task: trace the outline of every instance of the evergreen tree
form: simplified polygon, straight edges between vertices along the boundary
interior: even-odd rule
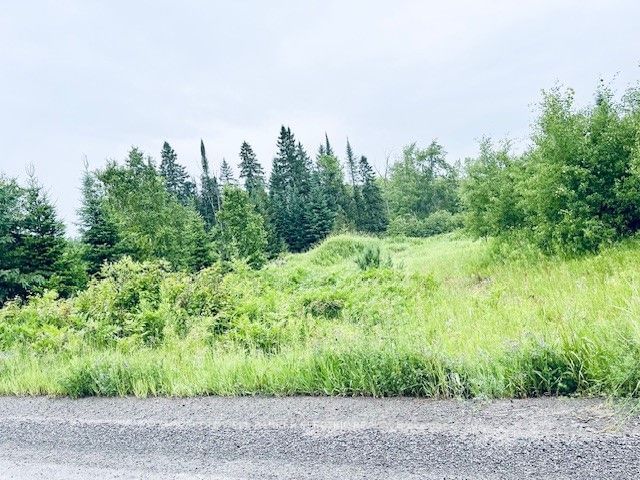
[[[0,176],[0,305],[6,300],[24,292],[25,285],[19,271],[19,261],[16,250],[16,242],[21,220],[24,191],[14,180]]]
[[[290,129],[282,126],[277,143],[278,152],[274,158],[271,171],[269,195],[270,201],[270,215],[277,237],[288,244],[289,234],[289,206],[291,183],[291,166],[295,152],[295,141]]]
[[[220,194],[218,184],[215,176],[211,176],[207,157],[203,141],[201,139],[201,162],[202,166],[201,183],[201,191],[199,196],[198,207],[208,229],[210,229],[215,225],[216,219],[216,212],[220,209],[221,203]]]
[[[348,219],[351,226],[356,227],[361,222],[362,210],[362,204],[359,167],[358,162],[348,139],[347,137],[346,154],[346,161],[351,187],[349,203],[347,214]]]
[[[265,184],[264,171],[257,159],[255,154],[250,145],[246,141],[242,143],[240,151],[240,178],[243,179],[245,189],[250,197],[256,197],[262,194],[265,190]]]
[[[327,133],[325,131],[325,140],[324,153],[329,156],[333,156],[334,154],[333,150],[330,144]]]
[[[233,171],[231,167],[224,157],[221,165],[220,182],[221,185],[235,185],[236,182],[234,176]]]
[[[164,142],[161,154],[160,173],[164,179],[168,191],[176,197],[182,204],[186,205],[192,202],[195,195],[195,185],[189,178],[188,174],[184,166],[177,163],[177,155],[168,142]]]
[[[64,234],[65,230],[62,222],[58,219],[54,208],[42,188],[31,174],[26,191],[25,202],[25,215],[21,222],[17,245],[20,259],[20,266],[23,271],[39,275],[46,279],[50,277],[55,271],[55,265],[63,253],[65,244]]]
[[[18,215],[17,227],[12,233],[14,250],[12,255],[15,269],[18,274],[11,293],[22,296],[40,291],[48,286],[48,282],[54,274],[60,271],[64,266],[61,261],[66,245],[64,224],[57,218],[54,206],[50,202],[42,188],[31,173],[28,186],[23,191],[21,211]]]
[[[349,201],[344,182],[344,175],[339,160],[333,155],[323,155],[318,158],[316,168],[317,178],[317,182],[325,203],[336,222],[340,222],[340,225],[332,225],[332,227],[344,227],[346,222],[346,216],[349,209]]]
[[[285,242],[292,251],[301,251],[309,247],[314,240],[315,236],[311,230],[310,194],[311,180],[311,162],[301,143],[296,143],[295,138],[290,129],[282,126],[278,142],[278,153],[274,159],[270,184],[270,194],[271,216],[276,232]]]
[[[332,231],[337,213],[329,204],[330,200],[328,194],[321,180],[319,172],[315,171],[312,175],[308,200],[306,208],[308,219],[308,231],[307,240],[309,246],[322,240]]]
[[[79,211],[80,222],[79,226],[81,242],[85,245],[83,256],[88,265],[88,269],[91,274],[97,272],[105,261],[112,261],[119,255],[116,246],[120,242],[116,225],[108,215],[104,201],[104,192],[100,191],[99,182],[93,173],[85,169],[82,185],[82,205]]]
[[[359,164],[359,173],[362,183],[362,206],[359,218],[358,228],[363,231],[370,233],[382,233],[386,230],[388,223],[384,201],[380,188],[376,181],[375,175],[365,156],[361,156]]]
[[[359,184],[359,165],[352,148],[348,138],[347,137],[346,152],[346,157],[347,167],[351,184],[354,187]]]

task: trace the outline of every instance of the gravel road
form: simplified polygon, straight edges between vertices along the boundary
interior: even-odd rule
[[[65,399],[0,397],[0,479],[174,478],[269,479],[343,478],[348,479],[435,479],[464,478],[473,479],[574,478],[623,479],[640,478],[640,417],[634,409],[597,400],[545,399],[487,402],[401,399],[335,398],[276,398],[116,399],[94,398],[75,400]]]

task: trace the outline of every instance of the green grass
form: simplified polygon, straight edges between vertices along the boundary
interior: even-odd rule
[[[490,254],[491,244],[450,235],[423,239],[378,239],[345,235],[331,238],[307,254],[289,255],[256,272],[240,268],[217,283],[203,276],[196,280],[169,275],[159,287],[160,296],[184,298],[198,282],[222,297],[215,312],[191,314],[177,322],[173,301],[146,308],[144,318],[164,329],[152,344],[140,332],[105,343],[90,340],[92,316],[80,313],[82,301],[43,300],[41,305],[0,311],[0,378],[0,394],[109,395],[289,395],[293,394],[455,397],[520,397],[553,394],[571,395],[640,396],[640,242],[633,240],[607,249],[596,255],[570,260],[536,258],[501,260]],[[380,262],[358,260],[380,249]]]

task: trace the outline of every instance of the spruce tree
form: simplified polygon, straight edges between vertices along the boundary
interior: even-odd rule
[[[16,296],[23,292],[23,288],[19,268],[19,261],[16,250],[16,242],[22,216],[22,210],[24,191],[13,179],[8,179],[0,176],[0,305],[6,300]]]
[[[349,201],[344,183],[344,175],[339,161],[334,155],[324,155],[318,158],[316,167],[317,177],[317,181],[320,189],[325,199],[327,206],[335,217],[344,217],[349,208]]]
[[[290,129],[282,126],[278,142],[278,152],[273,162],[272,173],[270,181],[270,196],[271,216],[276,232],[285,242],[291,251],[301,251],[309,247],[314,240],[314,235],[311,229],[310,195],[311,179],[311,162],[301,143],[295,141],[295,138]]]
[[[30,174],[29,183],[24,192],[23,214],[21,216],[15,236],[15,263],[20,273],[22,289],[18,292],[21,296],[31,292],[36,292],[45,287],[48,280],[60,267],[60,261],[65,250],[66,242],[64,237],[65,229],[63,224],[57,217],[54,206],[50,202],[42,188],[36,181],[34,175]]]
[[[327,133],[325,131],[325,140],[324,153],[329,156],[333,156],[334,154],[333,150],[330,144]]]
[[[330,204],[328,193],[321,180],[319,172],[315,171],[312,175],[308,201],[306,207],[308,222],[307,246],[314,244],[322,240],[332,231],[337,213]]]
[[[190,179],[185,167],[177,163],[177,155],[169,143],[165,141],[161,153],[160,173],[164,179],[167,190],[177,198],[184,205],[190,204],[193,200],[195,192],[195,185]]]
[[[221,165],[220,180],[220,185],[224,186],[225,185],[235,185],[236,182],[234,176],[233,171],[231,167],[224,157]]]
[[[221,205],[220,191],[216,177],[210,174],[209,163],[207,158],[204,144],[201,139],[201,163],[202,167],[201,180],[201,189],[198,201],[198,207],[208,229],[210,229],[215,225],[216,219],[216,213],[219,209]]]
[[[290,223],[289,219],[291,180],[291,168],[292,160],[295,155],[295,141],[290,129],[282,126],[277,143],[278,151],[273,161],[270,179],[269,197],[270,201],[270,216],[277,238],[282,239],[285,243],[289,244],[290,235],[289,231]]]
[[[376,181],[376,177],[370,165],[365,156],[361,156],[359,163],[359,175],[362,182],[362,206],[359,218],[358,228],[363,231],[370,233],[382,233],[386,230],[388,223],[384,201],[381,190]]]
[[[87,262],[89,273],[96,273],[105,261],[113,261],[118,255],[117,245],[119,241],[119,237],[116,225],[109,216],[105,207],[104,194],[99,187],[100,183],[93,173],[85,169],[82,184],[82,205],[79,211],[80,222],[79,226],[81,242],[85,247],[83,253],[83,259]]]
[[[243,179],[245,189],[250,197],[255,197],[265,191],[265,185],[264,170],[258,161],[254,152],[250,145],[246,141],[242,143],[240,151],[240,178]]]
[[[297,142],[291,170],[291,183],[289,207],[289,237],[288,242],[292,251],[303,251],[313,244],[316,240],[316,234],[313,230],[312,221],[312,213],[309,207],[312,203],[311,198],[311,162],[301,143]]]
[[[324,144],[320,144],[318,151],[316,155],[316,159],[318,159],[325,155],[326,155],[325,145]]]

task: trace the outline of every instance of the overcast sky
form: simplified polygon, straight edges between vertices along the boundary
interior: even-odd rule
[[[381,168],[387,155],[396,156],[403,145],[414,141],[426,146],[434,137],[444,144],[451,161],[476,153],[479,137],[511,138],[524,145],[541,89],[552,87],[557,80],[576,89],[579,103],[589,102],[600,77],[620,90],[640,79],[640,4],[637,0],[563,1],[371,1],[177,1],[3,0],[0,5],[0,172],[24,178],[26,165],[31,164],[73,233],[84,154],[92,167],[101,167],[107,158],[122,159],[133,144],[158,159],[163,140],[169,141],[192,174],[198,174],[200,137],[205,141],[209,158],[218,165],[223,156],[235,166],[241,142],[247,139],[266,168],[270,166],[280,125],[287,124],[312,154],[326,131],[338,151],[342,153],[348,135],[355,149]]]

